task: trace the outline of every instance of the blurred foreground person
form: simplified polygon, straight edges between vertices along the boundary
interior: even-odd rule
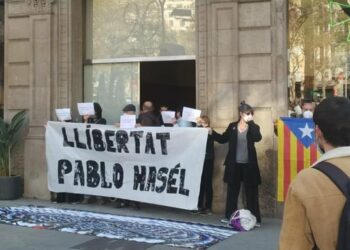
[[[320,166],[326,167],[330,171],[342,171],[345,178],[344,182],[347,186],[348,197],[350,197],[349,189],[350,163],[350,102],[347,98],[339,97],[331,97],[322,101],[316,108],[313,117],[315,124],[315,134],[316,142],[321,152],[324,152],[319,161],[310,168],[301,171],[290,185],[285,203],[283,220],[279,245],[280,250],[294,249],[307,250],[319,249],[324,250],[331,250],[350,249],[350,222],[349,218],[350,212],[350,199],[346,206],[348,221],[340,220],[346,199],[342,192],[329,177],[320,170]],[[338,240],[338,233],[340,228],[348,230],[344,243],[348,246],[340,245],[337,248]],[[345,224],[340,224],[340,222],[345,222]]]

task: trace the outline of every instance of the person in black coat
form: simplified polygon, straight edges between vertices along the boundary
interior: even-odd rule
[[[212,203],[213,197],[213,186],[212,182],[214,166],[214,143],[213,136],[209,134],[206,145],[206,152],[201,179],[200,190],[198,204],[198,208],[200,213],[205,214],[211,214]],[[208,116],[202,115],[198,122],[198,127],[209,128],[210,126],[210,120]]]
[[[95,114],[93,115],[87,115],[83,116],[83,121],[84,123],[95,124],[99,124],[106,125],[107,122],[105,118],[102,117],[102,109],[99,103],[95,102],[93,103],[94,107]]]
[[[258,226],[261,224],[261,218],[258,197],[258,187],[261,183],[261,178],[257,159],[257,155],[255,147],[255,143],[260,141],[262,138],[260,131],[260,127],[253,122],[254,109],[243,101],[239,107],[240,118],[238,121],[231,123],[223,134],[219,134],[213,130],[212,135],[214,140],[220,143],[229,143],[229,149],[224,163],[225,167],[224,178],[224,182],[227,183],[227,195],[225,217],[221,222],[228,222],[232,213],[238,209],[237,203],[242,181],[245,188],[247,207],[257,219]]]
[[[149,101],[145,101],[142,106],[142,111],[140,115],[139,116],[139,122],[141,125],[142,126],[160,126],[161,124],[160,120],[158,118],[154,113],[154,108],[153,103]]]

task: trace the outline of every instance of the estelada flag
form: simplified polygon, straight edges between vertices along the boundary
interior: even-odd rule
[[[304,118],[285,118],[281,117],[278,121],[278,184],[277,197],[278,201],[284,201],[290,184],[299,171],[310,166],[318,160],[319,154],[315,140],[315,130],[313,120]]]

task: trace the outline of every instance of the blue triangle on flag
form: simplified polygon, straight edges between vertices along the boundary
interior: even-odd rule
[[[309,148],[314,142],[315,144],[315,128],[314,123],[312,119],[302,118],[291,118],[281,117],[281,119],[297,138],[306,148]]]

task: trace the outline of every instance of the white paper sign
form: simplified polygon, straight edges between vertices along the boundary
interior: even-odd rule
[[[95,113],[94,107],[93,103],[77,103],[79,113],[81,116],[88,115],[94,115]]]
[[[71,115],[71,110],[68,108],[64,108],[62,109],[56,109],[56,115],[59,121],[65,121],[72,120]]]
[[[121,115],[120,120],[120,128],[135,128],[136,124],[136,115],[131,115],[123,114],[125,115]]]
[[[111,125],[102,125],[92,124],[88,131],[85,124],[78,123],[48,122],[45,136],[46,148],[46,155],[48,170],[48,187],[50,191],[58,193],[63,192],[119,198],[191,210],[197,209],[201,178],[205,155],[208,132],[205,128],[141,127],[128,130],[119,129]]]
[[[175,118],[175,111],[163,111],[161,112],[163,123],[164,123],[168,124],[173,123],[173,122]]]
[[[187,121],[196,122],[197,122],[197,118],[199,118],[201,114],[201,110],[194,109],[186,107],[183,107],[182,115],[182,119]]]

